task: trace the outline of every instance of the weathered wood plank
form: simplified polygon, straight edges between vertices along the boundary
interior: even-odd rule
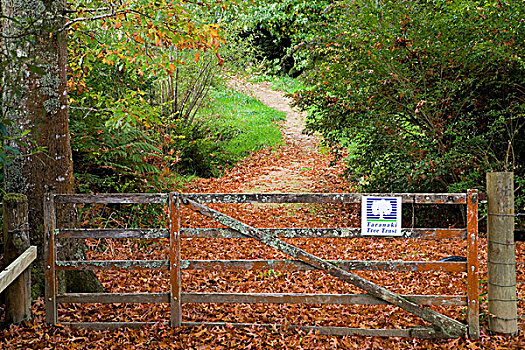
[[[138,329],[147,326],[155,326],[160,324],[169,325],[165,322],[61,322],[62,325],[67,327],[84,329],[97,330],[112,330],[125,328],[132,329]]]
[[[362,238],[373,239],[378,237],[361,235],[361,228],[258,228],[262,233],[282,238]],[[403,237],[395,236],[391,236],[393,238],[409,238],[432,239],[440,240],[441,239],[466,239],[466,229],[454,229],[438,228],[434,229],[430,228],[418,228],[412,229],[406,228],[402,229]],[[230,228],[181,228],[181,238],[246,238],[246,236]],[[389,236],[383,236],[380,238],[388,238]]]
[[[23,273],[37,257],[37,250],[36,246],[31,246],[14,261],[5,268],[0,274],[0,293],[4,291],[11,283]]]
[[[362,196],[397,196],[402,197],[403,203],[428,204],[466,204],[466,195],[463,193],[443,193],[439,194],[433,193],[368,193],[364,194],[356,193],[291,193],[287,194],[267,193],[248,193],[244,194],[234,193],[217,193],[213,194],[195,193],[186,193],[181,195],[185,198],[201,203],[339,203],[356,204],[361,203]],[[167,204],[168,200],[168,194],[164,193],[158,193],[150,194],[146,193],[112,194],[56,194],[56,203],[82,203],[91,204],[95,203],[104,204],[132,204],[137,203]]]
[[[427,204],[466,204],[466,195],[463,193],[426,194],[426,193],[376,193],[365,194],[357,193],[289,193],[285,194],[275,193],[216,193],[212,194],[198,193],[186,193],[181,194],[182,198],[194,201],[198,203],[337,203],[360,204],[364,195],[369,196],[377,196],[402,197],[403,203]]]
[[[164,229],[158,228],[160,229],[59,229],[55,230],[56,237],[63,238],[71,238],[78,239],[93,238],[97,239],[104,238],[115,238],[120,239],[137,238],[150,239],[169,238],[169,229]]]
[[[66,293],[57,295],[57,303],[101,303],[105,304],[116,303],[170,303],[170,293]]]
[[[291,260],[182,260],[182,269],[187,270],[216,270],[214,271],[235,270],[239,271],[246,270],[263,270],[296,271],[315,270],[317,269],[301,261]],[[438,262],[416,261],[356,261],[326,260],[339,267],[348,271],[356,270],[361,271],[430,271],[453,272],[466,272],[466,262]]]
[[[57,313],[56,296],[57,292],[56,265],[57,253],[55,243],[56,216],[55,195],[51,193],[47,193],[44,202],[44,235],[45,239],[44,244],[44,248],[46,257],[45,270],[45,298],[46,320],[47,324],[53,324],[57,323],[58,314]]]
[[[82,261],[56,261],[56,270],[167,270],[169,266],[169,260],[89,260],[85,261],[81,260]]]
[[[388,305],[388,303],[367,294],[318,294],[296,293],[181,293],[181,303],[262,303],[285,304],[328,304],[351,305]],[[68,293],[57,295],[57,303],[170,303],[170,294],[166,293]],[[448,306],[464,306],[468,303],[466,296],[458,295],[404,295],[403,297],[407,298],[421,305]]]
[[[314,332],[320,335],[345,336],[365,336],[388,337],[400,337],[423,338],[445,338],[447,337],[432,327],[418,327],[406,329],[368,329],[360,328],[338,327],[307,326],[291,325],[267,324],[236,323],[216,322],[208,322],[204,323],[198,322],[183,322],[182,325],[187,327],[204,326],[209,328],[222,327],[232,327],[241,328],[248,327],[253,328],[280,329],[297,329],[309,332]]]
[[[269,324],[236,323],[216,322],[209,322],[205,323],[197,322],[183,322],[182,327],[191,327],[204,326],[210,328],[220,327],[253,328],[258,328],[273,329],[277,328],[288,329],[297,329],[309,332],[311,331],[321,335],[346,336],[367,336],[390,337],[430,338],[445,338],[447,337],[433,328],[425,327],[418,327],[407,329],[370,329],[339,327],[330,327],[308,326]],[[167,325],[167,323],[157,322],[62,322],[61,324],[67,327],[97,330],[111,330],[123,328],[136,329],[148,326],[163,324]]]
[[[142,203],[147,204],[168,204],[168,194],[164,193],[156,193],[152,194],[142,193],[116,194],[109,194],[105,193],[103,194],[59,194],[55,195],[55,199],[56,203],[68,203],[79,204],[83,203],[88,204],[93,204],[97,203],[102,204],[138,204]]]
[[[467,210],[467,293],[468,301],[467,310],[468,332],[470,338],[475,339],[479,339],[480,335],[479,318],[479,278],[478,273],[479,269],[478,250],[478,194],[477,190],[472,190],[468,189]]]
[[[317,270],[317,268],[298,260],[181,260],[181,269],[186,270],[241,271],[245,270],[262,271],[266,270],[297,271]],[[438,262],[416,261],[362,261],[326,260],[339,267],[348,271],[397,271],[401,272],[428,271],[455,272],[466,272],[466,262]],[[56,261],[56,270],[167,270],[169,267],[169,260],[89,260],[87,261]]]
[[[180,237],[180,196],[177,194],[171,193],[169,197],[170,238],[169,255],[170,264],[169,268],[170,272],[170,323],[172,327],[180,327],[182,321],[181,282],[181,255],[180,250],[181,246]]]
[[[236,220],[213,209],[193,201],[183,198],[183,203],[188,205],[194,210],[217,221],[226,226],[235,229],[249,237],[257,239],[262,243],[283,252],[308,264],[318,268],[342,280],[350,283],[378,298],[386,301],[403,309],[408,312],[418,316],[437,327],[443,333],[448,336],[455,337],[461,336],[465,333],[466,329],[465,325],[451,318],[441,314],[431,309],[423,308],[417,304],[398,295],[359,276],[346,271],[318,257],[277,238],[265,235],[257,229]]]
[[[169,238],[169,230],[160,228],[158,229],[59,229],[55,230],[56,237],[65,238],[83,239],[88,238],[114,238],[118,239],[137,238],[152,239],[165,238]],[[361,228],[259,228],[260,231],[269,234],[282,238],[371,238],[371,236],[361,236]],[[402,237],[396,236],[391,238],[410,238],[433,239],[466,239],[466,229],[446,229],[418,228],[414,229],[404,228]],[[245,238],[247,237],[229,228],[181,228],[181,238]],[[388,238],[388,236],[382,236],[382,238]]]
[[[352,305],[388,305],[389,303],[374,297],[368,294],[318,294],[296,293],[182,293],[182,303],[264,303],[287,304],[329,304]],[[467,302],[466,296],[456,295],[403,295],[403,297],[411,300],[419,305],[450,306],[465,306]]]

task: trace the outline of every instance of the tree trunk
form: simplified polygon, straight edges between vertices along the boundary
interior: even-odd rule
[[[58,193],[73,193],[74,186],[72,156],[68,126],[67,87],[67,50],[66,31],[61,31],[64,21],[65,0],[2,0],[3,28],[4,39],[2,43],[3,52],[7,60],[3,78],[2,101],[3,115],[13,122],[8,128],[8,137],[18,137],[22,143],[10,141],[9,146],[17,150],[20,154],[13,153],[14,159],[12,163],[4,167],[5,192],[24,193],[29,199],[29,227],[31,244],[38,246],[38,261],[34,281],[40,295],[43,291],[43,201],[46,191],[54,191]],[[71,208],[57,208],[57,222],[70,227],[74,225],[76,220],[75,209]],[[64,246],[61,258],[84,256],[83,245],[79,242],[61,242]],[[99,282],[95,290],[102,289]],[[96,277],[91,273],[91,280]]]

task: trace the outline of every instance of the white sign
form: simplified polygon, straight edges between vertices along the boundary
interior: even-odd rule
[[[362,196],[362,235],[383,236],[402,236],[401,228],[402,224],[401,218],[402,206],[401,197],[380,197]]]

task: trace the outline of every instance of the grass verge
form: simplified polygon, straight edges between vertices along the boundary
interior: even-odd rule
[[[266,147],[280,145],[282,136],[277,122],[285,119],[285,113],[274,110],[252,97],[220,85],[210,90],[209,94],[210,102],[199,111],[199,122],[208,127],[216,136],[214,140],[215,150],[211,156],[221,160],[221,164],[217,166],[219,171],[211,170],[210,174],[216,176],[225,168],[229,167],[258,149]]]
[[[262,74],[262,75],[253,76],[247,80],[254,82],[271,82],[271,89],[283,91],[290,94],[297,92],[297,91],[306,89],[306,85],[305,85],[298,79],[286,76],[275,76]]]

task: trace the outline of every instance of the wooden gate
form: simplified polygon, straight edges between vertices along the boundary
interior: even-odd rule
[[[478,246],[477,223],[478,198],[476,190],[469,190],[467,194],[370,194],[376,196],[386,195],[402,197],[403,203],[424,204],[466,204],[467,227],[462,229],[403,229],[403,237],[427,239],[467,239],[467,262],[409,261],[325,261],[284,241],[279,237],[326,237],[349,238],[361,237],[361,229],[352,228],[334,229],[297,228],[281,229],[252,227],[205,205],[211,203],[360,203],[363,194],[187,194],[83,195],[49,195],[46,201],[46,227],[48,263],[46,273],[46,317],[49,324],[58,322],[57,303],[170,303],[171,311],[170,322],[172,326],[195,326],[203,323],[182,322],[182,303],[259,303],[395,305],[429,322],[433,326],[407,329],[367,329],[340,327],[290,326],[315,331],[323,334],[422,337],[457,337],[466,333],[467,326],[424,306],[433,305],[467,305],[468,333],[472,339],[479,337],[478,273]],[[181,293],[181,269],[198,270],[320,270],[358,287],[368,294],[360,294],[226,293]],[[170,230],[122,229],[55,229],[55,203],[167,203],[170,220]],[[99,269],[129,270],[138,268],[170,269],[170,293],[142,294],[93,293],[57,294],[56,270]],[[161,261],[56,261],[56,248],[55,241],[57,237],[76,239],[87,238],[170,238],[169,260]],[[351,270],[420,271],[467,272],[467,294],[450,296],[442,295],[399,295],[354,274]],[[214,238],[253,238],[290,256],[294,260],[232,260],[210,261],[182,260],[180,255],[181,239],[189,237]],[[181,227],[180,208],[183,204],[200,213],[215,220],[227,228],[215,228],[191,229]],[[71,325],[95,328],[133,327],[144,325],[139,322],[129,323],[75,323]],[[220,326],[226,323],[204,323],[209,326]],[[244,326],[252,324],[232,324],[236,326]],[[265,327],[273,327],[276,325],[257,325]]]

